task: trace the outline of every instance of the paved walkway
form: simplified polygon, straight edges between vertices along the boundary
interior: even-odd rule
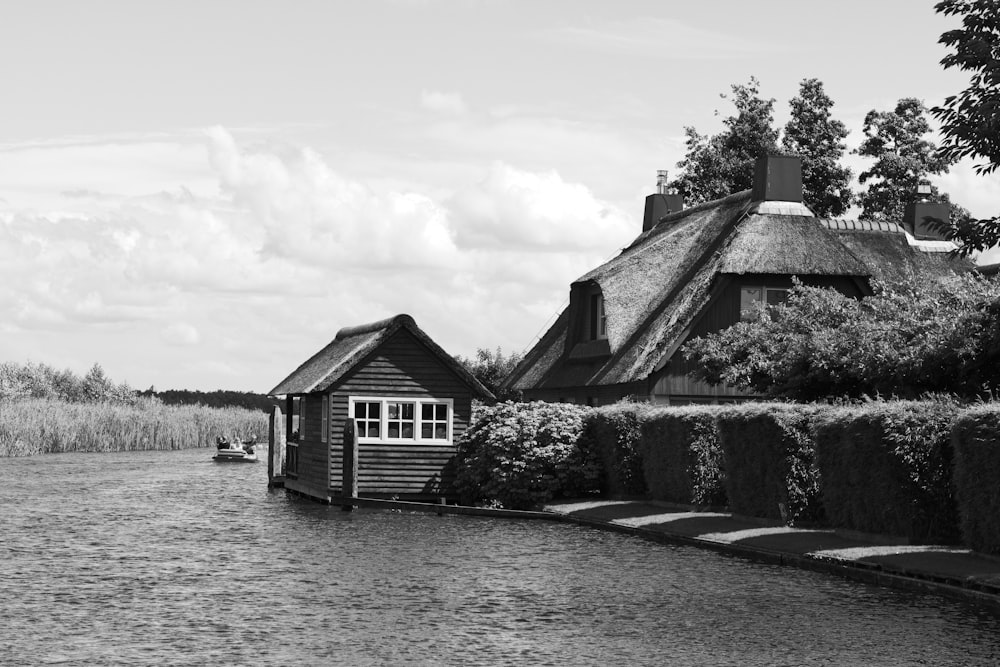
[[[1000,608],[1000,559],[961,548],[929,545],[908,545],[905,540],[845,531],[794,528],[723,512],[698,512],[653,501],[625,501],[599,500],[583,502],[556,502],[546,505],[543,510],[560,514],[577,523],[617,530],[667,542],[691,544],[757,559],[835,573],[866,582],[900,588],[926,590],[971,599]]]

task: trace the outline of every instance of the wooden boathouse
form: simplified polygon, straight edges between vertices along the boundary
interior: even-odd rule
[[[357,433],[357,495],[370,498],[398,498],[408,500],[435,500],[452,496],[454,444],[469,426],[473,399],[492,401],[495,397],[459,363],[421,330],[410,315],[402,314],[385,320],[339,330],[334,340],[307,360],[268,393],[284,400],[286,437],[284,488],[324,502],[350,494],[343,481],[345,434]]]

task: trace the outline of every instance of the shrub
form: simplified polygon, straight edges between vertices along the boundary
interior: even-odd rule
[[[725,458],[725,484],[730,510],[742,514],[785,521],[790,525],[802,521],[819,521],[823,514],[819,496],[819,477],[815,462],[813,438],[810,430],[817,411],[816,407],[786,404],[750,403],[720,411],[718,421],[719,439]]]
[[[593,410],[585,414],[579,448],[602,463],[600,489],[602,493],[619,496],[646,495],[647,489],[643,469],[643,458],[638,446],[640,438],[639,424],[642,415],[651,409],[647,404],[619,403]]]
[[[598,487],[599,466],[593,458],[585,454],[577,445],[588,408],[569,404],[527,403],[506,402],[482,409],[474,422],[457,444],[456,467],[456,488],[465,503],[487,502],[514,509],[529,509],[561,495],[565,497],[596,491]]]
[[[904,536],[915,542],[956,542],[958,521],[952,477],[951,428],[959,409],[954,402],[943,400],[872,402],[860,406],[831,409],[817,425],[817,456],[823,482],[823,502],[829,519],[834,526],[876,533]]]
[[[954,454],[954,482],[963,542],[974,550],[1000,555],[1000,406],[983,406],[966,411],[957,421],[952,433],[952,442]]]
[[[716,419],[720,408],[716,406],[657,408],[644,413],[640,420],[640,449],[644,466],[644,475],[650,495],[653,499],[685,504],[708,506],[724,506],[727,502],[722,451],[719,443]]]

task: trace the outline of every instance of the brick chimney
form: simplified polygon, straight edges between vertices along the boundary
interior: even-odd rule
[[[932,201],[931,184],[921,183],[917,189],[917,200],[906,205],[904,211],[903,228],[919,240],[946,240],[944,234],[932,228],[930,223],[935,221],[940,222],[948,222],[950,218],[950,207],[948,203]]]
[[[756,159],[752,197],[752,201],[781,201],[802,203],[802,185],[801,162],[799,156],[775,155],[767,155]]]
[[[648,231],[657,225],[663,217],[671,213],[677,212],[683,209],[683,195],[679,194],[675,188],[668,187],[668,172],[664,170],[657,170],[657,193],[646,196],[643,224],[643,232]]]

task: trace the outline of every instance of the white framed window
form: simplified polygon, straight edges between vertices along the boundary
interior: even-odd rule
[[[304,414],[305,398],[302,396],[293,396],[291,400],[290,417],[288,427],[288,441],[293,442],[297,442],[304,437]]]
[[[787,299],[789,289],[761,286],[743,286],[740,292],[740,321],[751,321],[757,319],[759,305],[762,301],[769,305],[778,305]]]
[[[356,422],[359,442],[373,444],[403,444],[407,443],[428,444],[448,444],[452,443],[453,417],[453,399],[351,396],[349,400],[349,414]]]
[[[588,306],[588,317],[589,339],[593,340],[607,339],[607,322],[604,299],[602,294],[598,292],[590,294]]]

